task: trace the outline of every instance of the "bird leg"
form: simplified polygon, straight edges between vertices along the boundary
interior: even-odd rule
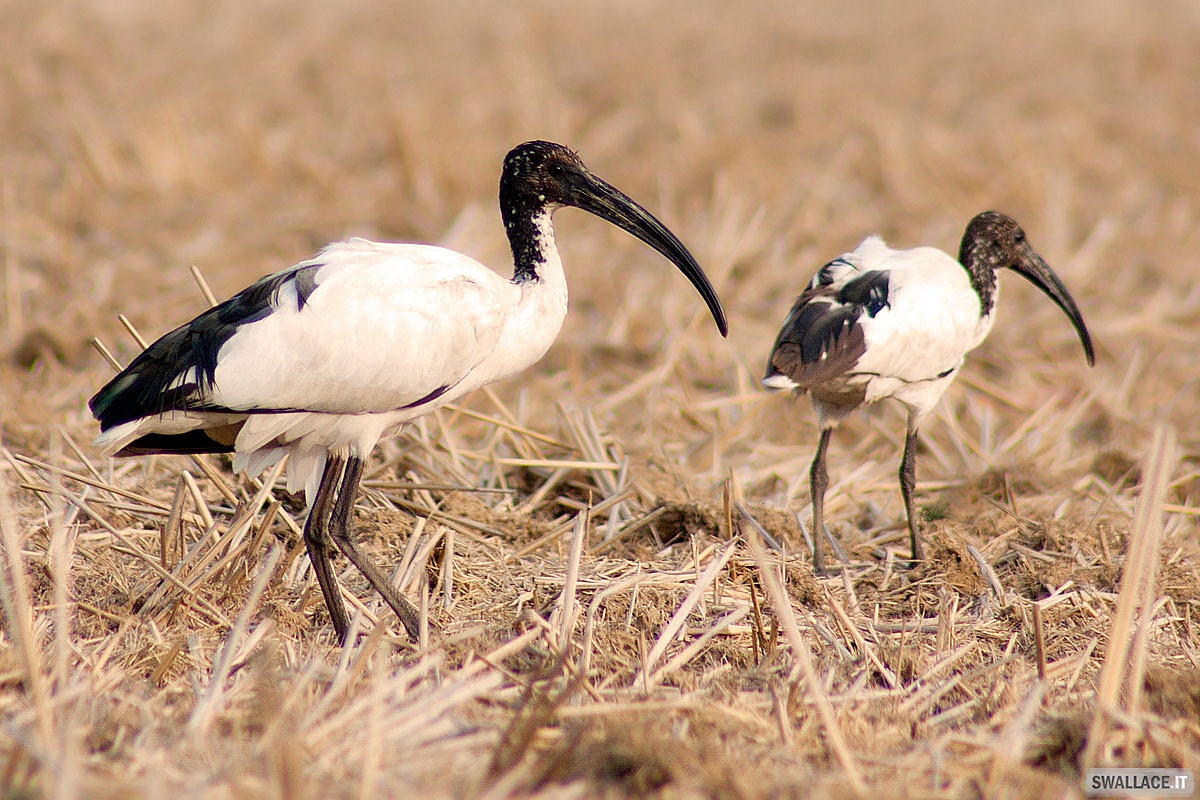
[[[418,640],[420,616],[413,604],[398,591],[375,563],[360,550],[350,530],[353,504],[358,488],[363,466],[362,459],[351,456],[347,461],[336,504],[330,518],[329,533],[337,546],[364,576],[396,614],[412,640]]]
[[[906,513],[911,542],[912,561],[916,562],[924,559],[920,541],[916,518],[914,514],[913,496],[916,480],[916,464],[917,430],[915,426],[910,424],[906,435],[904,452],[899,471],[899,480]]]
[[[318,490],[303,531],[307,550],[339,642],[343,644],[350,623],[331,559],[334,548],[328,534],[328,527],[334,507],[334,500],[344,464],[343,459],[332,457],[327,460]]]
[[[810,469],[810,489],[813,512],[813,559],[814,571],[820,575],[828,574],[824,564],[822,542],[824,535],[823,508],[824,495],[828,484],[828,478],[825,462],[825,455],[833,428],[823,428],[816,453]]]

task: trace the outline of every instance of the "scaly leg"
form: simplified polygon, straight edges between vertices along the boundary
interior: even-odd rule
[[[307,550],[339,643],[344,645],[349,623],[349,619],[332,563],[331,556],[334,548],[328,534],[330,518],[333,512],[336,489],[340,481],[344,460],[331,456],[327,461],[318,490],[303,531]]]
[[[825,460],[826,452],[833,428],[823,428],[816,453],[810,469],[810,488],[813,511],[813,527],[812,525],[814,571],[820,575],[828,574],[824,565],[823,552],[824,525],[823,518],[823,501],[828,482]]]
[[[913,496],[916,480],[916,464],[917,432],[915,424],[910,420],[906,436],[904,452],[899,472],[899,480],[907,517],[908,526],[910,534],[912,559],[914,563],[924,559],[916,519],[914,512]]]
[[[330,519],[329,532],[335,544],[359,570],[397,615],[412,640],[417,641],[419,634],[419,611],[391,583],[377,565],[360,550],[350,530],[353,504],[361,476],[363,464],[359,457],[350,457],[347,461],[336,504]]]

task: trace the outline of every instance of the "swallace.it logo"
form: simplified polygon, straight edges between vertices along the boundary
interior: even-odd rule
[[[1145,798],[1158,797],[1192,797],[1196,789],[1191,770],[1177,769],[1134,768],[1089,769],[1085,775],[1084,788],[1085,794],[1090,797],[1101,797],[1112,796]]]

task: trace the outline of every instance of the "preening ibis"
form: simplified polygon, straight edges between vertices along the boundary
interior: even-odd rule
[[[763,383],[769,389],[809,393],[822,430],[810,473],[813,514],[814,570],[825,573],[822,551],[824,492],[827,486],[826,451],[833,428],[860,405],[891,397],[903,403],[908,413],[907,435],[899,475],[914,560],[923,558],[913,505],[918,427],[956,376],[966,354],[983,342],[993,325],[998,291],[997,270],[1009,267],[1031,281],[1066,313],[1078,333],[1089,365],[1094,365],[1094,346],[1081,314],[1062,282],[1029,243],[1022,228],[1009,216],[989,210],[971,219],[962,238],[958,260],[933,247],[891,250],[880,237],[868,237],[854,250],[822,266],[792,307],[772,349]]]
[[[363,573],[415,638],[419,623],[415,608],[357,546],[349,527],[364,460],[378,441],[406,423],[477,388],[523,370],[541,358],[559,334],[567,309],[567,286],[552,227],[552,213],[563,205],[581,208],[631,233],[675,264],[699,291],[724,337],[727,322],[714,287],[683,244],[647,210],[588,170],[574,151],[553,142],[533,141],[516,146],[504,159],[498,198],[515,265],[512,278],[505,278],[463,254],[435,246],[352,240],[328,245],[312,259],[267,276],[154,342],[91,399],[89,405],[102,430],[95,444],[115,455],[232,452],[234,470],[256,473],[288,456],[288,490],[304,489],[310,508],[304,531],[307,549],[339,640],[344,642],[349,622],[331,561],[334,544]]]

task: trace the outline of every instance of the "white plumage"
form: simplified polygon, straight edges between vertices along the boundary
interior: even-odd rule
[[[908,411],[908,430],[900,474],[914,560],[922,556],[912,502],[917,430],[955,377],[967,353],[983,342],[992,327],[999,290],[996,270],[1010,267],[1032,281],[1063,309],[1077,329],[1089,363],[1094,363],[1093,345],[1078,309],[1062,283],[1031,246],[1015,220],[996,212],[985,212],[973,218],[964,235],[958,260],[933,247],[893,250],[878,237],[868,237],[858,247],[823,266],[793,305],[773,348],[763,382],[766,388],[810,393],[822,432],[811,473],[814,520],[814,567],[824,572],[821,542],[823,534],[823,495],[827,482],[825,455],[832,428],[860,405],[891,397],[903,403]]]
[[[176,433],[240,423],[234,444],[234,470],[258,473],[289,453],[288,491],[304,490],[312,501],[329,452],[364,458],[380,439],[403,424],[482,386],[520,371],[541,358],[559,333],[567,310],[567,285],[553,237],[548,235],[538,281],[515,283],[461,253],[433,246],[374,242],[362,239],[330,244],[316,257],[265,279],[283,278],[299,269],[312,268],[315,287],[301,307],[295,280],[282,280],[269,299],[270,314],[238,327],[220,347],[208,403],[227,409],[304,409],[293,412],[262,414],[177,410],[140,418],[104,431],[96,443],[110,453],[118,451],[149,431]],[[190,367],[175,383],[196,383],[197,367]],[[432,401],[418,402],[441,387],[449,387]],[[549,230],[549,211],[542,228]]]
[[[986,338],[996,315],[981,312],[980,299],[961,264],[942,251],[928,246],[899,251],[888,247],[880,237],[868,237],[855,249],[829,264],[824,273],[831,281],[827,288],[836,293],[849,283],[873,271],[889,273],[886,304],[873,315],[860,315],[855,323],[861,328],[866,348],[844,379],[848,385],[862,385],[865,404],[892,397],[913,409],[918,422],[931,411],[962,365],[966,353],[978,346]],[[819,412],[833,425],[857,406],[826,405],[817,400]],[[775,373],[763,381],[771,389],[795,389],[800,387],[785,373]],[[852,303],[837,303],[834,308],[854,307]]]
[[[360,569],[415,637],[418,619],[414,608],[358,549],[348,528],[363,461],[378,441],[407,422],[484,385],[519,372],[540,359],[559,334],[567,309],[567,286],[551,223],[552,212],[566,204],[587,210],[633,234],[674,262],[702,295],[723,335],[728,328],[716,292],[683,244],[645,209],[587,170],[576,154],[562,145],[528,141],[506,156],[500,184],[500,205],[515,263],[511,280],[458,252],[426,245],[380,243],[356,239],[327,246],[316,257],[266,277],[155,342],[91,399],[90,407],[102,426],[97,445],[115,454],[233,452],[235,470],[257,472],[289,455],[289,490],[304,489],[312,509],[305,527],[306,544],[339,640],[344,637],[349,623],[329,559],[334,544]]]

